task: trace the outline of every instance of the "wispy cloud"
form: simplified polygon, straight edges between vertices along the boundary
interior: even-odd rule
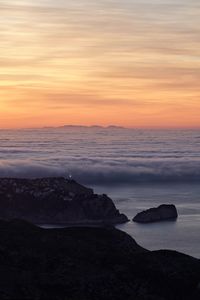
[[[64,115],[69,117],[72,122],[76,122],[77,111],[81,119],[78,123],[92,123],[91,112],[96,115],[96,123],[111,123],[135,125],[154,123],[157,112],[167,111],[168,117],[165,115],[157,117],[156,125],[164,126],[171,122],[177,123],[177,117],[174,108],[174,104],[187,108],[182,114],[185,125],[199,124],[200,120],[192,112],[200,108],[200,104],[193,106],[193,100],[198,99],[200,92],[198,80],[200,63],[199,57],[200,39],[200,3],[196,0],[187,1],[183,0],[126,0],[122,1],[116,0],[79,0],[75,1],[63,0],[54,1],[50,0],[9,0],[5,1],[1,0],[0,5],[1,18],[0,23],[0,120],[0,126],[8,126],[14,116],[12,127],[18,122],[20,111],[16,106],[23,107],[20,113],[27,113],[34,126],[44,121],[39,118],[41,107],[57,107],[54,119],[54,123],[62,121]],[[110,106],[116,106],[115,111],[120,117],[114,117],[113,113],[105,110]],[[46,123],[50,124],[53,117],[46,112]],[[133,110],[137,112],[137,118],[131,121]],[[145,118],[149,109],[148,115],[154,115],[154,119]],[[5,111],[7,115],[7,125],[5,121]],[[124,118],[120,115],[120,111],[124,113]],[[87,109],[87,113],[79,113]],[[171,119],[169,116],[171,106]],[[15,107],[10,104],[15,102]],[[188,117],[188,106],[190,113]]]

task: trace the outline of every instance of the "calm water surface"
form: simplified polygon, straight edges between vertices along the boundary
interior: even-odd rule
[[[176,205],[179,216],[177,221],[172,221],[159,223],[145,224],[139,224],[131,221],[125,224],[119,225],[118,228],[127,232],[141,245],[151,250],[162,249],[170,249],[177,250],[196,257],[200,258],[200,238],[199,234],[200,226],[200,185],[184,184],[175,185],[171,184],[158,184],[154,185],[146,185],[124,186],[113,188],[95,186],[95,191],[100,192],[106,191],[114,200],[117,207],[128,216],[130,220],[140,211],[148,208],[157,206],[163,203],[171,204],[172,203]]]

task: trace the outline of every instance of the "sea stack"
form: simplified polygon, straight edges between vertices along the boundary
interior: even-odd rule
[[[147,210],[141,212],[136,215],[133,219],[134,222],[143,223],[147,223],[164,221],[169,220],[176,220],[178,216],[177,210],[175,206],[176,205],[168,204],[170,205],[164,204],[156,208],[151,208]]]

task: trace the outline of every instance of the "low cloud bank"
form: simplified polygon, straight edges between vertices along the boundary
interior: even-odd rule
[[[74,179],[84,184],[105,184],[109,185],[120,184],[149,183],[195,183],[200,182],[200,161],[180,162],[169,161],[149,162],[133,162],[129,164],[118,164],[94,163],[85,162],[77,164],[75,163],[66,163],[65,166],[61,165],[54,165],[30,161],[9,160],[9,161],[0,162],[0,177],[26,177],[30,178],[39,177],[64,176],[66,177],[71,174]]]

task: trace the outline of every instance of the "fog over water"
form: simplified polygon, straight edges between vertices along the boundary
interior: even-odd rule
[[[200,130],[170,130],[166,131],[152,130],[140,130],[89,128],[72,128],[63,129],[52,129],[8,131],[4,130],[0,131],[0,172],[1,176],[28,176],[32,177],[37,176],[47,176],[72,174],[78,180],[84,183],[91,184],[104,184],[147,182],[200,182]]]
[[[175,203],[178,209],[179,219],[175,222],[168,222],[160,224],[144,225],[135,224],[131,222],[119,227],[132,235],[141,244],[150,249],[169,248],[178,250],[195,256],[200,257],[199,229],[200,223],[200,130],[138,130],[110,128],[78,128],[70,127],[59,129],[15,130],[0,130],[0,177],[8,176],[19,177],[66,176],[70,174],[78,181],[94,188],[96,192],[107,193],[115,202],[118,208],[132,218],[138,211],[164,203]]]

